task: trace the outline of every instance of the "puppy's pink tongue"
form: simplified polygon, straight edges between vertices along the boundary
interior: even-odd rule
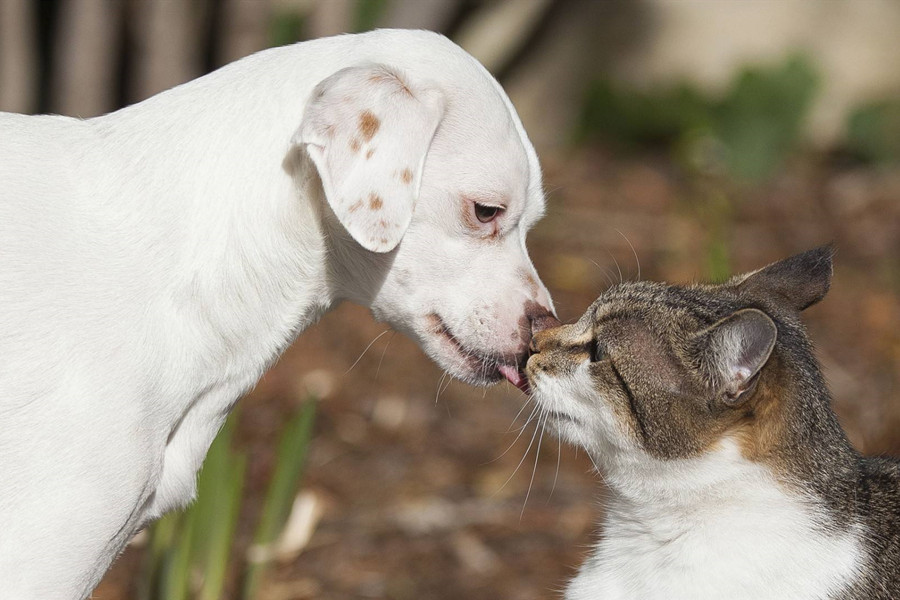
[[[530,387],[526,378],[523,373],[518,370],[517,366],[513,365],[501,365],[498,367],[501,374],[512,384],[526,394],[530,393]]]

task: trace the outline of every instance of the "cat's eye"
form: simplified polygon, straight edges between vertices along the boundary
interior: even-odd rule
[[[604,346],[603,346],[596,337],[591,340],[589,348],[590,358],[591,362],[597,362],[602,360],[606,358],[606,354]]]
[[[479,222],[486,224],[494,220],[497,216],[503,212],[503,207],[483,204],[475,202],[474,205],[475,215]]]

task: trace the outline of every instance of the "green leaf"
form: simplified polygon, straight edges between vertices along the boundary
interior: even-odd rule
[[[388,0],[358,0],[356,5],[354,31],[361,32],[373,29],[377,24],[379,19],[386,11],[388,4]]]
[[[159,600],[187,600],[189,591],[189,583],[191,572],[191,558],[190,554],[194,521],[190,512],[185,513],[173,545],[165,553],[163,558],[159,581]]]
[[[254,546],[259,547],[268,547],[277,540],[288,517],[290,509],[297,492],[312,435],[316,406],[314,400],[310,399],[303,404],[298,414],[289,421],[282,434],[278,449],[275,471],[268,488],[263,510],[254,539]],[[249,562],[245,576],[243,599],[250,600],[254,598],[267,566],[267,560]]]
[[[747,67],[738,72],[725,94],[718,97],[700,92],[695,86],[685,83],[646,90],[622,90],[606,80],[595,81],[589,88],[574,139],[580,143],[596,139],[613,143],[621,149],[644,149],[662,146],[681,160],[688,170],[708,174],[729,173],[734,179],[755,183],[771,177],[797,147],[802,137],[804,122],[819,86],[819,78],[811,63],[802,55],[789,56],[782,64],[769,67]]]
[[[852,111],[847,120],[847,145],[849,150],[863,160],[878,163],[900,163],[900,98],[881,100],[864,104]]]
[[[780,66],[769,68],[745,68],[737,76],[725,98],[716,106],[713,131],[726,149],[726,163],[730,172],[740,179],[756,182],[771,177],[795,147],[801,136],[804,121],[818,87],[818,76],[808,61],[800,56],[791,56]]]
[[[222,596],[227,576],[229,559],[240,510],[247,460],[245,454],[230,455],[228,469],[216,491],[217,500],[214,511],[210,513],[215,515],[213,525],[206,530],[204,537],[204,553],[198,557],[204,574],[203,584],[198,596],[199,600],[219,600]]]
[[[283,10],[272,16],[269,26],[269,42],[271,47],[287,45],[292,44],[300,40],[303,31],[304,19],[301,13],[296,10]]]

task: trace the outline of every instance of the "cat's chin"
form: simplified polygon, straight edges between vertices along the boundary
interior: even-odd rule
[[[546,418],[546,424],[553,433],[562,440],[572,445],[589,451],[592,445],[592,441],[586,431],[585,425],[576,418],[564,413],[554,412],[548,412]]]
[[[541,388],[539,382],[529,376],[525,378],[525,384],[528,388],[530,394],[538,407],[540,408],[541,414],[547,421],[547,423],[553,425],[559,433],[562,433],[564,428],[571,427],[580,427],[583,425],[578,418],[564,411],[558,410],[560,403],[553,400],[546,389]]]
[[[562,425],[569,424],[576,425],[580,425],[580,422],[574,417],[565,413],[560,412],[556,411],[548,411],[546,414],[556,423]]]
[[[584,431],[584,424],[574,417],[566,413],[555,411],[545,411],[546,421],[558,436],[568,442],[578,446],[583,446],[582,432]]]

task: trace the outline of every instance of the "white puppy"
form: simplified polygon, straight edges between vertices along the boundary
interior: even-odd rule
[[[371,307],[375,316],[416,339],[430,356],[454,376],[479,385],[507,378],[520,385],[518,366],[533,330],[552,320],[550,299],[527,255],[524,236],[543,212],[542,182],[537,157],[507,96],[481,65],[445,38],[425,31],[380,31],[320,40],[262,52],[133,106],[96,119],[0,114],[0,588],[3,598],[78,599],[87,596],[131,536],[149,521],[192,500],[197,472],[212,440],[230,410],[297,335],[339,301],[350,300]]]

